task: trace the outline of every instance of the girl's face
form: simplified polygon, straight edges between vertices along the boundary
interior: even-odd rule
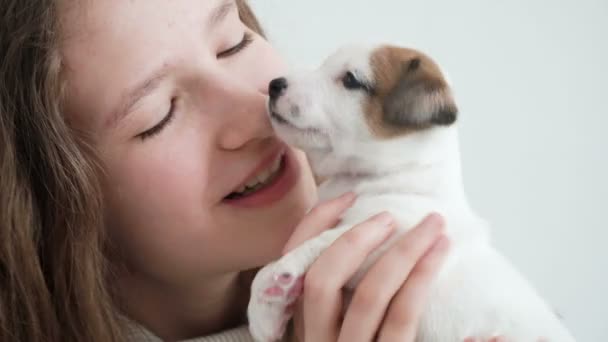
[[[287,147],[274,135],[266,115],[266,94],[269,81],[284,72],[284,66],[278,55],[266,41],[248,29],[240,19],[234,1],[216,0],[107,0],[103,1],[64,2],[62,10],[63,39],[61,47],[65,64],[67,117],[77,127],[91,134],[105,171],[104,191],[108,232],[130,269],[161,283],[196,283],[212,275],[243,270],[262,265],[277,256],[295,225],[315,200],[315,186],[304,155]],[[233,193],[257,178],[263,179],[281,157],[280,169],[263,185],[256,185],[251,193],[244,196]]]

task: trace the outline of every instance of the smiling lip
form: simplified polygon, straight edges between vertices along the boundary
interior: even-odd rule
[[[225,198],[223,202],[231,205],[250,208],[259,207],[264,207],[273,204],[284,197],[293,188],[297,181],[299,173],[295,156],[292,150],[282,146],[282,148],[264,159],[262,163],[252,171],[242,184],[244,184],[262,170],[266,169],[282,154],[280,166],[276,176],[272,181],[253,193],[241,197],[233,198]],[[243,185],[240,185],[237,189]]]

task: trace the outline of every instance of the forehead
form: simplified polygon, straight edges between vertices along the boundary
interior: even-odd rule
[[[373,46],[357,45],[348,45],[340,48],[325,60],[321,67],[322,70],[331,74],[344,72],[347,71],[356,72],[364,75],[371,76],[372,72],[370,65],[370,60],[375,48]]]
[[[72,120],[87,122],[93,126],[101,126],[104,118],[116,104],[125,90],[131,88],[141,77],[161,67],[176,64],[196,55],[196,49],[203,49],[209,41],[205,24],[209,15],[221,0],[208,0],[204,1],[186,0],[167,1],[163,0],[105,0],[101,1],[61,1],[60,14],[62,39],[60,47],[65,67],[64,77],[67,82],[66,108]]]

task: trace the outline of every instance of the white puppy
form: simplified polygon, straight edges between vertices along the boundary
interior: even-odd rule
[[[252,335],[259,341],[272,341],[280,338],[290,317],[289,307],[300,293],[302,276],[320,253],[342,234],[356,224],[377,213],[388,210],[397,219],[399,232],[371,256],[347,286],[353,289],[367,269],[397,237],[417,224],[429,213],[438,212],[445,218],[447,235],[452,243],[449,254],[432,288],[429,304],[421,320],[416,341],[460,342],[469,336],[486,339],[499,335],[512,342],[565,342],[574,340],[551,309],[520,274],[491,246],[486,225],[469,206],[463,187],[456,125],[457,109],[450,88],[437,64],[427,56],[415,50],[391,46],[362,47],[350,46],[341,49],[331,56],[314,72],[273,80],[270,85],[269,116],[278,135],[287,142],[307,152],[316,175],[324,179],[319,190],[321,199],[328,199],[353,190],[359,195],[356,202],[344,215],[339,226],[308,241],[280,259],[260,270],[252,285],[252,296],[248,311]]]

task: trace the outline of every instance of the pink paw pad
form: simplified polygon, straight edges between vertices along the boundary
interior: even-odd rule
[[[279,275],[275,275],[274,280],[277,282],[282,285],[289,285],[292,281],[294,276],[289,273],[283,273]]]
[[[278,299],[283,297],[287,302],[291,302],[299,297],[302,292],[303,288],[303,276],[298,277],[296,278],[292,275],[288,273],[282,273],[273,277],[270,286],[263,291],[264,296],[270,297]]]
[[[272,286],[274,287],[267,288],[264,292],[265,295],[272,297],[276,297],[283,296],[285,292],[281,287],[277,286]]]

